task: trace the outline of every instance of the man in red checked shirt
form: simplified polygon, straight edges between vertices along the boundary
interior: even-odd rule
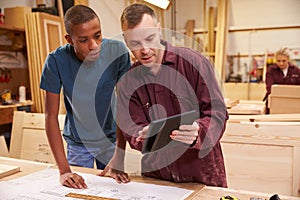
[[[193,110],[198,111],[200,117],[191,125],[181,125],[178,130],[171,131],[170,137],[177,145],[168,145],[156,151],[144,154],[142,160],[142,175],[175,182],[197,182],[212,186],[227,187],[226,175],[220,141],[224,131],[228,115],[224,101],[214,74],[213,68],[207,58],[196,51],[187,48],[175,47],[160,38],[160,26],[152,9],[142,4],[132,4],[125,9],[121,17],[121,22],[124,39],[127,45],[137,60],[118,84],[118,96],[117,119],[119,130],[117,134],[117,143],[118,147],[108,167],[104,170],[103,175],[109,170],[110,175],[118,182],[129,182],[127,178],[118,173],[123,170],[124,155],[122,151],[125,147],[125,138],[132,148],[141,151],[148,132],[150,122],[156,120]]]

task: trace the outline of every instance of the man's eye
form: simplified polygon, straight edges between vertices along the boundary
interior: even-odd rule
[[[152,36],[146,39],[147,42],[152,42],[154,38],[154,36]]]
[[[131,48],[137,49],[139,46],[139,44],[137,43],[132,43],[130,44]]]

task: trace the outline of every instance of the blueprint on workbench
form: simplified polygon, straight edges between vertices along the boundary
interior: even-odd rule
[[[52,169],[48,169],[42,170],[17,179],[0,182],[0,194],[1,200],[34,200],[47,199],[51,200],[74,199],[70,197],[65,197],[65,195],[71,192],[79,194],[89,195],[112,198],[126,200],[163,200],[167,199],[178,200],[185,199],[194,191],[171,186],[164,186],[152,184],[140,183],[131,181],[131,182],[124,184],[118,184],[114,179],[107,177],[103,177],[84,173],[76,172],[84,178],[88,188],[86,189],[74,189],[62,186],[59,182],[59,173],[57,169]]]

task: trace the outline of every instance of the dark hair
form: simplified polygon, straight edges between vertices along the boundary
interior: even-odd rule
[[[65,14],[64,20],[65,28],[67,33],[70,34],[71,32],[72,25],[77,25],[85,23],[95,18],[97,18],[100,22],[100,20],[96,13],[90,7],[83,5],[76,5],[69,8]]]
[[[120,18],[122,30],[126,25],[128,29],[129,28],[133,28],[140,23],[142,19],[144,14],[147,14],[154,18],[156,21],[156,16],[154,11],[151,8],[144,4],[139,4],[135,3],[135,4],[130,5],[124,9],[124,10]]]

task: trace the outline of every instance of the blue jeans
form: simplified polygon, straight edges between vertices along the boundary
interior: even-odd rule
[[[88,147],[88,148],[83,145],[74,145],[68,144],[67,147],[67,158],[70,165],[90,168],[94,168],[94,162],[96,162],[97,169],[104,169],[105,167],[112,157],[115,147],[114,145],[110,145],[104,149],[100,147]]]

